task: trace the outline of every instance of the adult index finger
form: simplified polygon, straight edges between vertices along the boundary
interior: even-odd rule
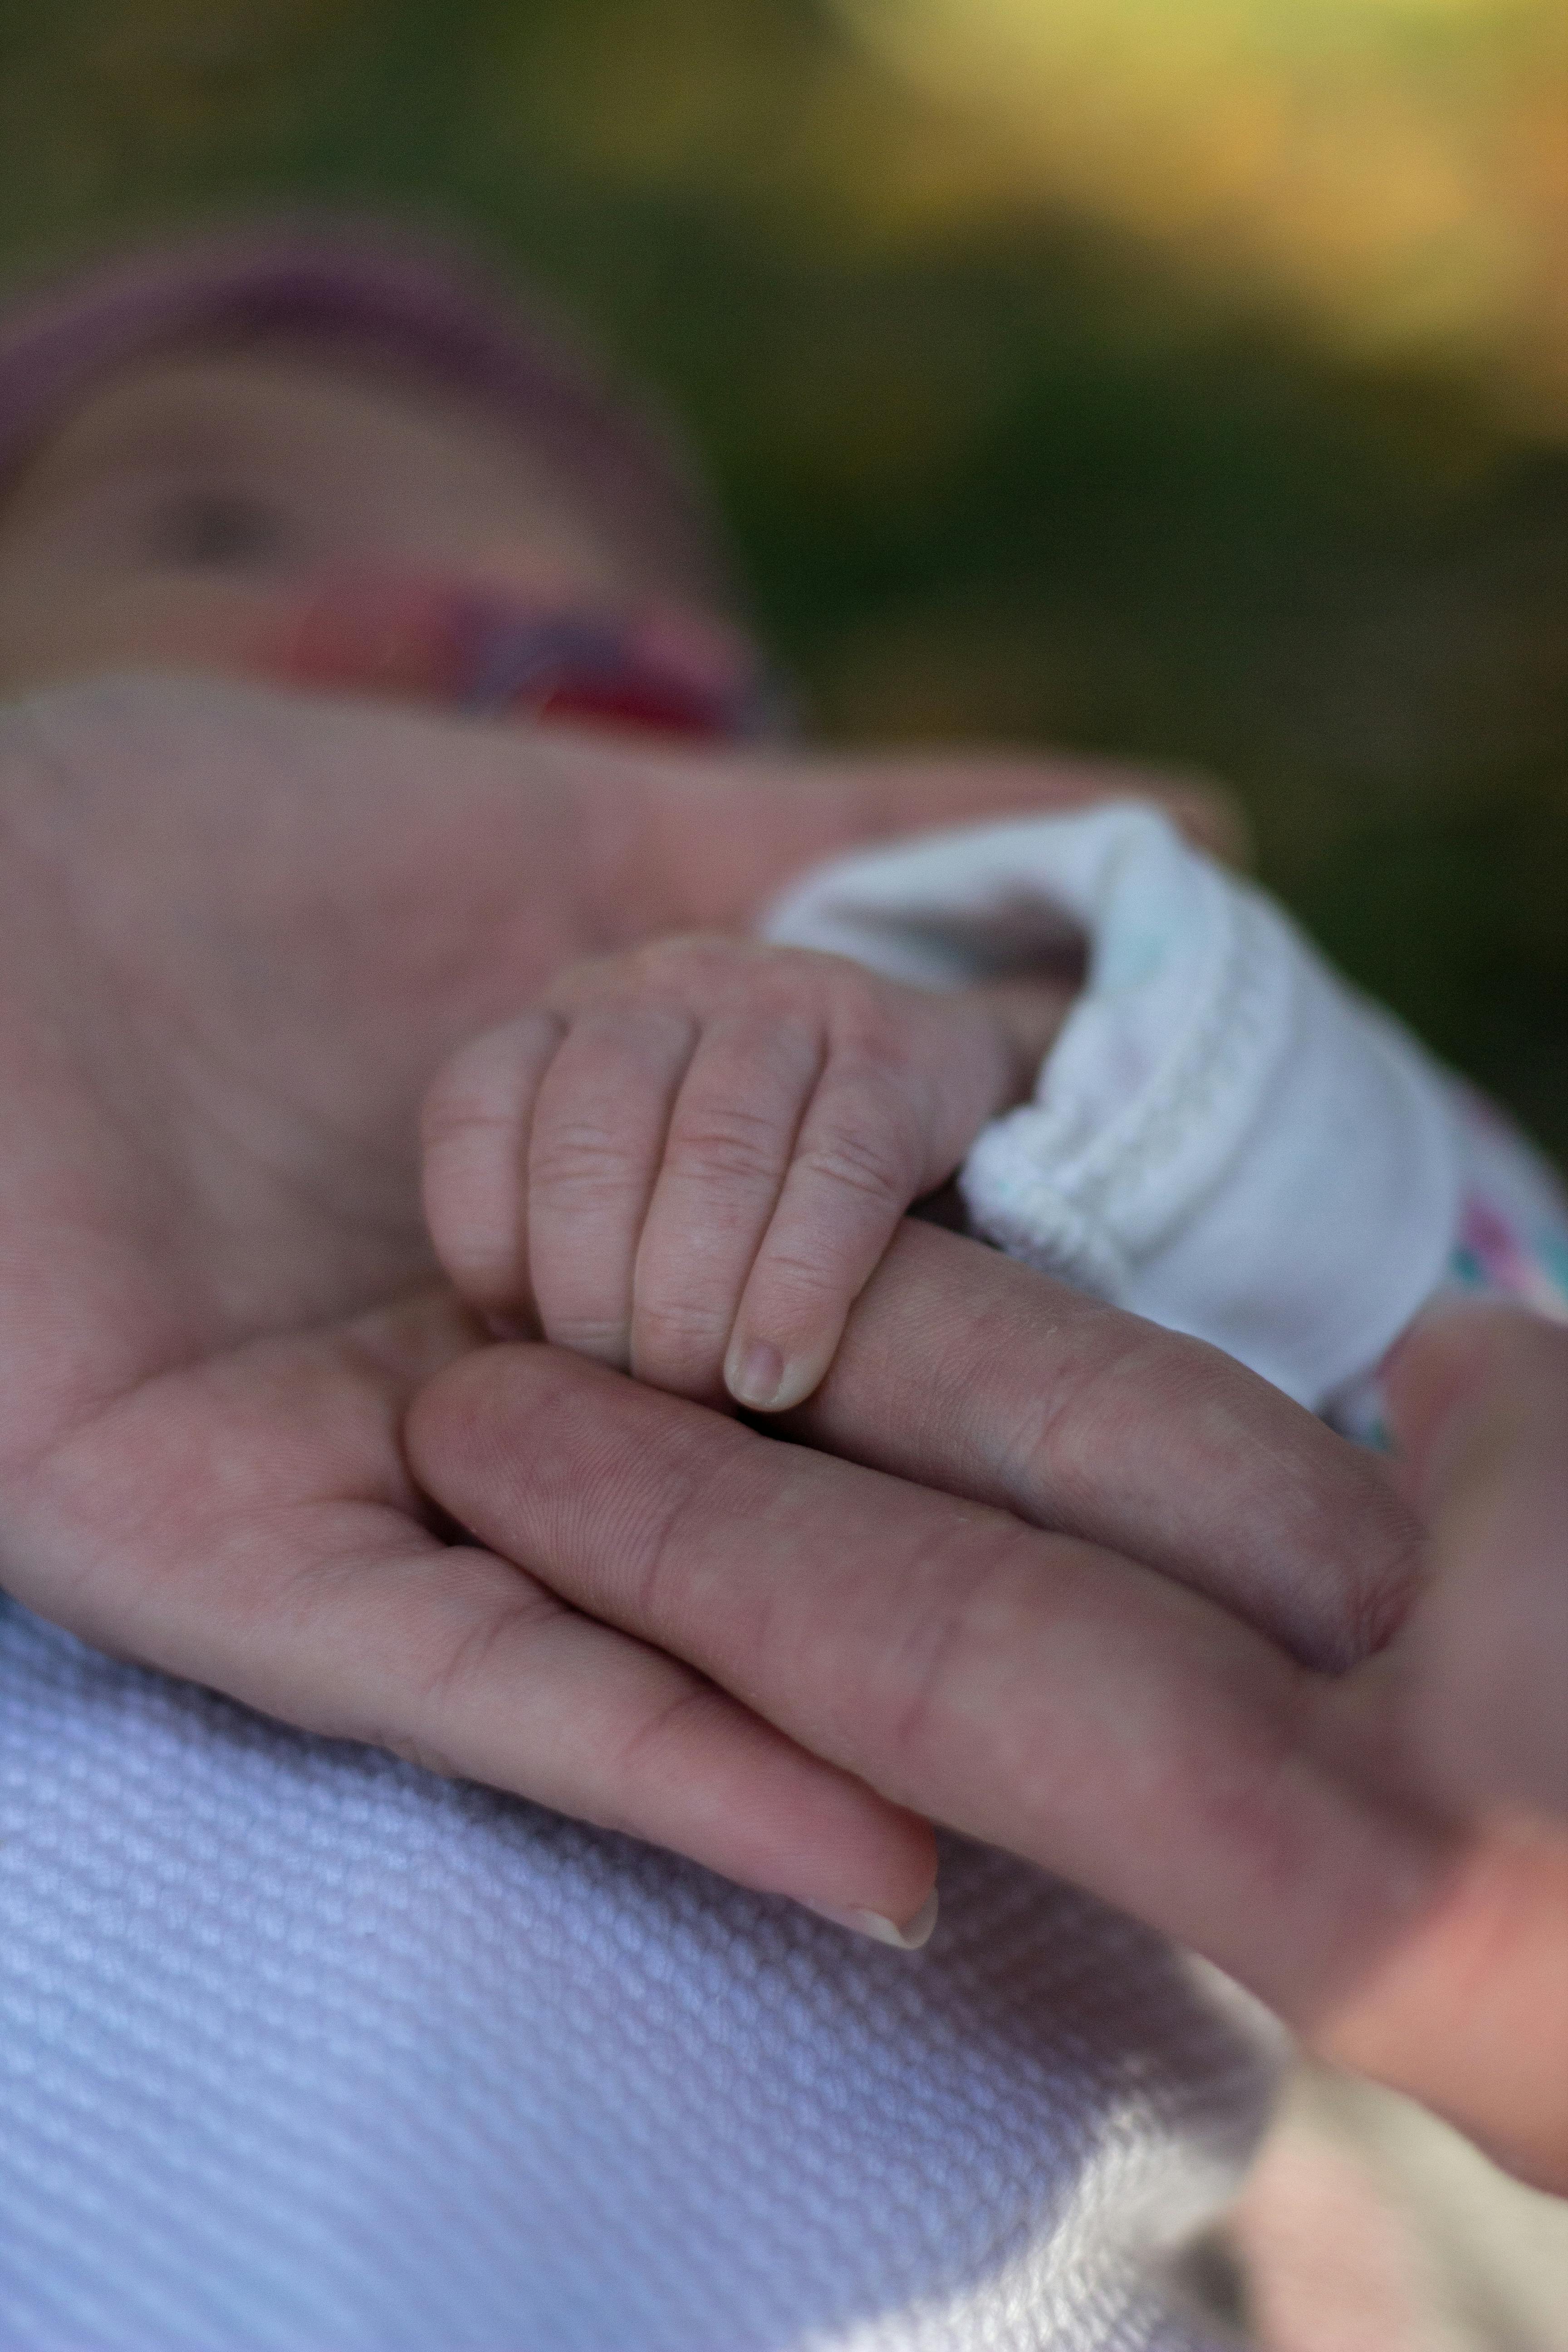
[[[1383,1846],[1388,1876],[1363,1888],[1367,1909],[1313,1947],[1312,1980],[1251,1978],[1323,2052],[1432,2103],[1523,2177],[1560,2192],[1568,2177],[1568,2043],[1561,1990],[1568,1895],[1560,1693],[1567,1629],[1563,1573],[1568,1505],[1568,1335],[1515,1313],[1473,1309],[1419,1325],[1392,1366],[1390,1412],[1431,1538],[1417,1566],[1415,1522],[1380,1459],[1346,1444],[1224,1357],[1112,1311],[942,1234],[909,1227],[871,1289],[830,1378],[800,1423],[821,1442],[1133,1551],[1321,1665],[1359,1668],[1277,1692],[1286,1782],[1331,1777],[1350,1799],[1349,1832],[1309,1827],[1308,1873],[1332,1889],[1352,1883],[1357,1853]],[[1201,1864],[1201,1815],[1173,1822],[1178,1865]],[[1225,1886],[1191,1938],[1217,1957]],[[1181,1934],[1174,1913],[1150,1910],[1147,1893],[1131,1906]],[[1276,1899],[1261,1872],[1253,1885],[1262,1915]],[[1215,1706],[1195,1675],[1191,1698]],[[1290,1973],[1283,1942],[1269,1961]]]
[[[1248,845],[1244,824],[1230,796],[1206,782],[1086,758],[1056,758],[986,750],[846,755],[777,750],[635,751],[562,730],[552,739],[551,752],[563,772],[574,771],[595,846],[602,898],[615,912],[605,936],[633,940],[655,930],[746,928],[788,879],[824,859],[894,836],[1013,817],[1068,814],[1110,799],[1139,799],[1160,805],[1193,843],[1232,863],[1246,863]],[[737,793],[744,793],[744,823],[736,822]]]
[[[1344,1442],[1288,1398],[1208,1345],[1167,1332],[952,1234],[907,1222],[861,1299],[829,1376],[792,1425],[820,1447],[1118,1549],[1220,1601],[1315,1667],[1344,1667],[1382,1644],[1402,1621],[1418,1581],[1418,1525],[1379,1458]]]
[[[1257,1631],[1168,1577],[1100,1546],[1026,1527],[1008,1513],[772,1439],[549,1349],[507,1346],[453,1365],[416,1401],[406,1432],[412,1462],[425,1485],[477,1537],[598,1618],[688,1661],[803,1745],[892,1800],[1055,1869],[1206,1953],[1290,2016],[1320,2011],[1329,1985],[1370,1965],[1443,1880],[1451,1860],[1442,1831],[1366,1798],[1318,1753],[1311,1676]]]

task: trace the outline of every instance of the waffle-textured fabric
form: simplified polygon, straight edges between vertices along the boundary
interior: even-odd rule
[[[198,1689],[107,1658],[0,1601],[0,2343],[6,2352],[1215,2352],[1215,2338],[1164,2281],[1165,2255],[1229,2195],[1258,2130],[1274,2076],[1274,2034],[1247,2001],[1130,1922],[1016,1863],[962,1843],[944,1854],[942,1921],[924,1952],[886,1950],[659,1853],[364,1749],[301,1736]]]

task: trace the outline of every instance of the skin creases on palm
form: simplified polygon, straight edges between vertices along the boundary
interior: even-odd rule
[[[481,1336],[437,1279],[419,1211],[416,1105],[452,1045],[529,1001],[561,964],[668,929],[740,927],[761,896],[809,859],[885,829],[963,814],[973,775],[817,779],[793,758],[740,767],[567,730],[531,730],[188,679],[141,677],[59,689],[0,715],[0,1092],[7,1119],[0,1224],[0,1581],[16,1599],[104,1649],[206,1684],[304,1727],[371,1741],[677,1845],[745,1881],[814,1894],[916,1909],[930,1881],[930,1832],[756,1720],[677,1661],[584,1618],[517,1566],[437,1533],[404,1464],[401,1421],[415,1390]],[[996,793],[1002,805],[1052,801],[1058,788],[1035,767]],[[670,1752],[663,1780],[630,1760],[647,1732]],[[719,825],[742,788],[747,823]]]
[[[48,697],[7,712],[0,745],[0,1086],[6,1095],[9,1172],[0,1207],[0,1555],[8,1591],[89,1639],[331,1727],[376,1734],[297,1690],[272,1687],[264,1621],[282,1604],[298,1612],[328,1563],[376,1551],[392,1564],[440,1553],[397,1450],[398,1419],[412,1388],[477,1335],[436,1281],[419,1213],[414,1115],[430,1069],[457,1036],[531,992],[554,963],[597,943],[583,896],[566,787],[548,772],[531,790],[503,740],[473,736],[461,773],[431,773],[432,741],[411,721],[205,688],[172,700],[153,686],[125,684]]]

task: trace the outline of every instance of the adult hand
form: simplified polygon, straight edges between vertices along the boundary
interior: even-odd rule
[[[1394,1406],[1435,1531],[1429,1553],[1386,1471],[1215,1352],[1100,1307],[952,1235],[908,1224],[861,1301],[827,1381],[795,1424],[822,1453],[780,1444],[548,1349],[507,1346],[466,1359],[425,1390],[409,1421],[410,1454],[422,1483],[478,1538],[599,1619],[689,1662],[800,1743],[892,1800],[1061,1872],[1205,1953],[1257,1990],[1320,2051],[1425,2098],[1538,2184],[1568,2190],[1568,1837],[1561,1745],[1568,1340],[1509,1320],[1418,1336],[1400,1363]],[[891,1843],[868,1905],[900,1917],[920,1887]]]
[[[435,1281],[419,1208],[415,1109],[435,1066],[457,1041],[529,1000],[561,962],[665,930],[733,927],[804,862],[892,829],[1083,800],[1106,774],[1010,762],[851,761],[658,753],[600,735],[503,729],[214,685],[142,681],[56,692],[0,717],[0,1563],[9,1591],[94,1643],[205,1682],[301,1726],[385,1745],[678,1844],[752,1882],[848,1905],[931,1877],[930,1831],[647,1645],[588,1621],[503,1561],[444,1545],[404,1463],[399,1420],[416,1384],[479,1336]]]
[[[1402,1482],[1432,1529],[1432,1592],[1410,1629],[1412,1724],[1425,1774],[1453,1809],[1474,1813],[1568,1817],[1568,1330],[1516,1309],[1467,1303],[1430,1312],[1407,1334],[1388,1370],[1389,1405],[1400,1447]]]

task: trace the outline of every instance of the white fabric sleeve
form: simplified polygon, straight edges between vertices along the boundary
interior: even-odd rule
[[[1410,1035],[1337,978],[1278,906],[1185,844],[1163,816],[1143,803],[1113,803],[1083,814],[947,833],[846,858],[805,877],[773,905],[763,929],[766,939],[847,955],[891,977],[941,989],[1019,971],[1075,933],[1087,947],[1087,982],[1041,1071],[1033,1101],[990,1124],[973,1146],[960,1180],[973,1227],[1013,1255],[1163,1325],[1214,1342],[1315,1411],[1367,1372],[1444,1278],[1458,1226],[1463,1148],[1449,1080]]]

